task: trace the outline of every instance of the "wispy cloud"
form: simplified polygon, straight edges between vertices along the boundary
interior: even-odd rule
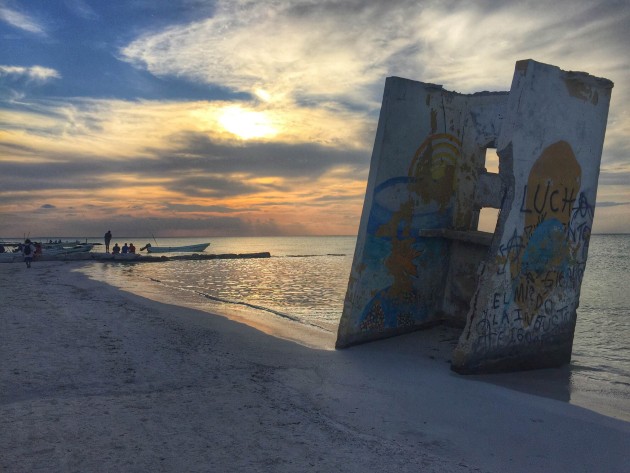
[[[76,15],[82,18],[87,19],[93,20],[98,18],[98,15],[95,11],[86,1],[82,0],[64,0],[64,2],[69,9]]]
[[[365,91],[379,89],[384,76],[390,74],[438,82],[465,92],[486,88],[509,89],[514,61],[530,57],[567,68],[581,68],[596,74],[608,75],[626,67],[623,38],[628,39],[627,27],[630,13],[621,7],[613,16],[599,4],[561,0],[546,8],[546,14],[541,16],[533,2],[521,2],[500,6],[494,2],[380,1],[314,2],[303,0],[276,2],[230,1],[219,1],[215,16],[191,24],[172,27],[161,32],[143,35],[121,50],[123,58],[158,75],[176,75],[207,83],[219,84],[248,93],[260,87],[277,96],[303,100],[325,97],[342,101],[365,104],[366,98],[379,98]]]
[[[0,65],[0,77],[8,77],[18,79],[25,79],[29,81],[41,83],[46,82],[52,79],[57,79],[61,78],[59,72],[54,69],[41,66],[33,66],[29,67],[17,66]]]
[[[384,77],[388,58],[408,45],[404,35],[413,32],[410,25],[402,28],[395,8],[388,9],[377,3],[352,5],[358,7],[353,14],[350,2],[313,4],[309,2],[220,2],[213,17],[187,25],[170,28],[160,33],[142,36],[121,51],[125,59],[158,75],[175,75],[204,83],[217,84],[239,91],[254,93],[257,89],[265,89],[272,102],[294,101],[304,103],[329,100],[352,103],[364,107],[365,102],[376,98],[370,88],[375,85],[375,79]],[[366,26],[375,22],[380,25],[375,28]]]
[[[45,35],[46,33],[42,25],[30,16],[16,10],[8,8],[7,6],[0,4],[0,19],[14,27],[37,35]]]

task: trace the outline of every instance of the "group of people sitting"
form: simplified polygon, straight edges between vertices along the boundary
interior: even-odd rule
[[[136,247],[132,244],[134,243],[129,243],[129,246],[126,242],[122,247],[122,248],[117,244],[119,243],[115,243],[112,249],[112,254],[135,254],[136,252]]]

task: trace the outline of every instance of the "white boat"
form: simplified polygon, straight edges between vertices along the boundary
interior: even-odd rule
[[[34,259],[43,258],[44,260],[48,257],[66,256],[71,254],[84,253],[90,252],[95,245],[91,243],[82,243],[66,242],[64,243],[46,243],[41,245],[41,252],[36,251],[33,255]],[[6,251],[0,253],[0,263],[7,262],[14,262],[23,261],[24,257],[22,252],[19,249],[20,244],[16,243],[2,243]]]
[[[87,243],[82,244],[78,244],[71,246],[65,246],[61,245],[57,246],[50,246],[44,245],[42,252],[43,255],[62,255],[76,253],[82,253],[91,251],[95,244]]]
[[[144,247],[140,248],[140,251],[146,250],[149,253],[186,253],[203,252],[211,243],[206,243],[190,245],[178,246],[159,246],[153,247],[148,242]]]

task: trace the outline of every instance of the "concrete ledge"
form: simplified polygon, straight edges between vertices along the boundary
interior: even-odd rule
[[[439,229],[434,229],[420,230],[419,236],[427,238],[444,238],[449,240],[453,240],[489,247],[491,244],[494,234],[492,233],[480,231],[459,231],[446,228],[441,228]]]

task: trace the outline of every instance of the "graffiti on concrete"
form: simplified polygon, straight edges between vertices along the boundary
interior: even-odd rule
[[[612,82],[529,60],[516,63],[511,92],[486,92],[468,95],[445,91],[439,86],[396,78],[387,79],[356,249],[336,345],[343,347],[430,326],[443,322],[464,327],[453,356],[452,369],[462,373],[506,370],[559,365],[570,359],[580,288],[585,269],[593,218],[600,161]],[[477,221],[482,206],[500,208],[495,234],[477,232]],[[496,145],[501,171],[496,175],[485,171],[485,149]]]
[[[373,205],[370,213],[367,230],[366,261],[377,262],[376,272],[385,269],[391,283],[379,290],[364,308],[359,319],[360,331],[370,331],[413,326],[416,322],[425,320],[429,309],[434,302],[430,294],[426,295],[414,288],[422,267],[434,264],[435,259],[446,256],[446,249],[443,243],[433,240],[418,239],[418,234],[422,228],[437,228],[447,225],[452,217],[451,201],[455,184],[455,168],[459,161],[461,143],[456,137],[448,134],[432,134],[425,139],[413,156],[407,175],[389,179],[375,188]]]
[[[472,345],[473,352],[483,352],[490,349],[502,349],[524,342],[531,344],[543,344],[551,336],[573,331],[571,315],[575,310],[577,301],[574,295],[580,288],[585,268],[593,211],[584,193],[580,192],[581,180],[581,168],[569,143],[560,140],[545,149],[532,167],[528,179],[521,192],[519,212],[524,215],[522,228],[513,230],[505,244],[500,244],[494,262],[496,275],[508,274],[510,283],[506,290],[493,292],[490,304],[481,312],[481,316],[474,326],[476,338]],[[466,336],[471,337],[472,326]]]

